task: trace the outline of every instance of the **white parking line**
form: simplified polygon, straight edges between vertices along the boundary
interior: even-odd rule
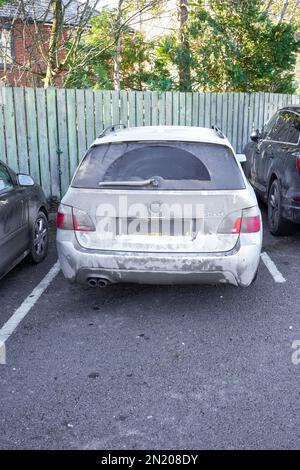
[[[286,280],[283,276],[278,269],[275,264],[270,257],[266,252],[262,252],[264,253],[261,253],[261,258],[266,267],[272,276],[275,282],[278,283],[282,283],[286,282]]]
[[[48,273],[34,289],[10,318],[3,326],[0,330],[0,343],[3,349],[5,347],[4,343],[10,336],[35,304],[53,280],[60,270],[60,266],[58,260]]]
[[[5,343],[1,341],[0,342],[0,364],[4,365],[5,363],[6,365],[6,352]]]

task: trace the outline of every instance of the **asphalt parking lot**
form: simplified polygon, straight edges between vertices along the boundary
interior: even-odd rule
[[[69,285],[59,272],[6,342],[7,365],[0,365],[0,449],[206,449],[210,448],[227,449],[259,448],[300,449],[300,366],[292,363],[292,342],[300,339],[299,271],[300,259],[300,232],[288,237],[274,238],[265,229],[264,248],[285,282],[276,282],[274,276],[262,261],[256,283],[245,290],[229,286],[160,286],[116,285],[101,289],[87,289]],[[44,264],[33,266],[24,261],[0,282],[0,329],[5,324],[49,271],[57,260],[53,232],[49,255]]]

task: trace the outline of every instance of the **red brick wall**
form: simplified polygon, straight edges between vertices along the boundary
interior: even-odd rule
[[[21,22],[16,22],[13,27],[12,34],[12,52],[14,59],[14,65],[8,65],[6,70],[0,70],[0,82],[14,86],[22,86],[43,87],[42,77],[38,74],[45,72],[46,68],[45,62],[42,58],[42,51],[46,52],[49,40],[50,26],[46,25],[39,25],[37,30],[35,24],[24,24]],[[62,86],[63,77],[57,77],[55,85]],[[64,34],[64,39],[67,39],[67,30]]]

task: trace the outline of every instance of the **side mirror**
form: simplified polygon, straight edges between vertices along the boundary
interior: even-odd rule
[[[258,130],[260,129],[257,129],[253,131],[250,135],[250,139],[254,142],[256,142],[261,139],[262,135],[260,131]]]
[[[247,158],[245,154],[236,154],[237,159],[241,164],[246,162],[247,160]]]
[[[34,181],[31,176],[24,174],[18,174],[17,177],[18,184],[21,186],[34,186]]]

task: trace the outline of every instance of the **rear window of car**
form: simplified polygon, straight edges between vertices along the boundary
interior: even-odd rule
[[[72,182],[72,187],[85,188],[99,188],[99,182],[111,182],[138,181],[156,178],[159,184],[157,189],[166,190],[233,190],[245,188],[243,177],[239,167],[230,148],[222,145],[200,143],[162,142],[152,143],[129,142],[125,143],[114,143],[97,145],[90,149],[81,163]],[[152,189],[146,186],[139,186],[139,189]],[[130,185],[125,188],[130,190]],[[115,183],[113,187],[119,187]]]

